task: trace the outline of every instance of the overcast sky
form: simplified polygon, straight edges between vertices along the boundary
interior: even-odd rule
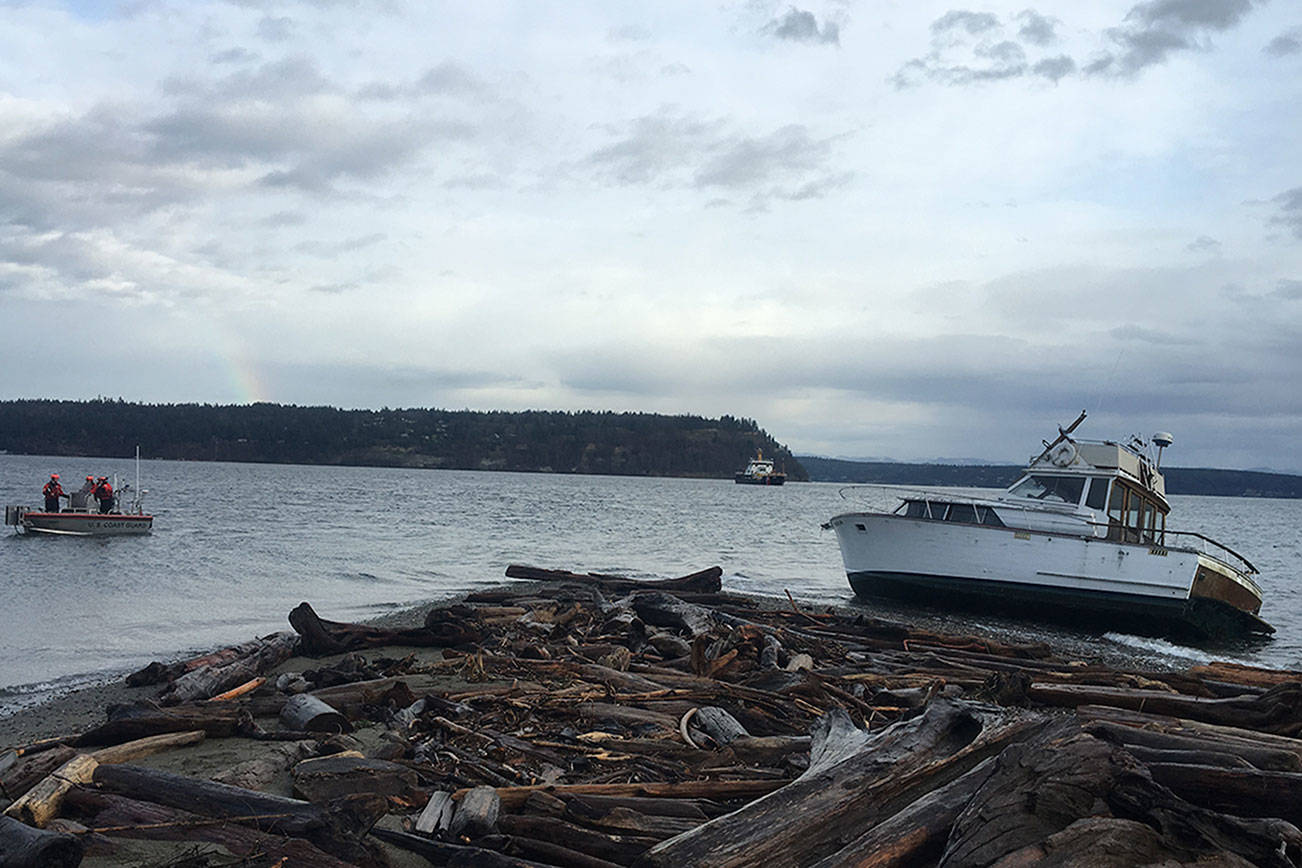
[[[752,417],[794,452],[854,457],[1022,459],[1085,408],[1085,437],[1174,432],[1170,465],[1302,469],[1302,5],[1294,0],[891,2],[418,2],[414,0],[0,2],[0,397],[121,398],[138,401],[505,409],[607,409]]]

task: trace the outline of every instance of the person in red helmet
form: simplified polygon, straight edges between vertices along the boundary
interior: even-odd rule
[[[63,490],[59,481],[59,475],[56,473],[52,473],[49,480],[43,488],[43,493],[46,512],[52,512],[56,513],[60,511],[60,498],[67,498],[68,496]]]
[[[112,486],[109,482],[107,477],[100,476],[98,480],[93,493],[99,504],[99,512],[102,514],[111,512],[115,504],[115,499]]]

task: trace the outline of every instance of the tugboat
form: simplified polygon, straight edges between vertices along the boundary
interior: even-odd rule
[[[784,485],[786,478],[786,473],[775,469],[773,460],[763,458],[761,450],[757,450],[757,456],[749,462],[745,470],[736,472],[733,479],[737,484],[760,485]]]
[[[1170,433],[1153,434],[1150,444],[1136,437],[1125,443],[1074,439],[1071,435],[1085,418],[1084,411],[1033,459],[1022,476],[1005,493],[987,498],[923,494],[905,496],[893,513],[851,512],[835,516],[823,527],[835,530],[850,585],[857,595],[915,598],[933,604],[989,608],[1076,621],[1084,620],[1143,633],[1173,633],[1205,638],[1275,632],[1259,615],[1263,593],[1251,576],[1258,571],[1244,556],[1198,532],[1170,530],[1164,478],[1159,470],[1162,450],[1174,442]]]

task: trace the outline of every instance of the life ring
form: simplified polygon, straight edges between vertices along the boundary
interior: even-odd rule
[[[1076,459],[1078,452],[1075,444],[1069,440],[1059,445],[1050,453],[1049,458],[1050,462],[1056,466],[1064,468],[1070,466]]]

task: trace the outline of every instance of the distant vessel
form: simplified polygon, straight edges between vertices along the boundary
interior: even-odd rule
[[[133,497],[127,511],[97,512],[75,501],[72,508],[57,512],[49,512],[19,505],[5,507],[5,525],[14,527],[16,533],[36,533],[48,535],[79,536],[109,536],[146,534],[151,532],[153,516],[143,512],[142,504],[145,491],[139,487],[139,451],[137,447],[136,462],[136,485],[123,484],[119,490],[114,478],[114,486],[118,503],[129,491]]]
[[[763,458],[761,450],[757,450],[757,456],[749,462],[745,470],[736,472],[733,480],[738,484],[763,485],[783,485],[786,479],[786,473],[776,470],[772,460]]]
[[[1168,433],[1155,434],[1156,459],[1148,453],[1149,445],[1135,437],[1129,443],[1077,440],[1069,436],[1085,418],[1085,412],[1034,458],[1024,473],[1005,493],[987,498],[923,494],[907,496],[893,513],[852,512],[835,516],[825,526],[835,530],[849,581],[856,594],[919,598],[933,605],[978,604],[1024,614],[1102,621],[1115,628],[1150,633],[1174,630],[1204,637],[1275,632],[1259,615],[1263,594],[1251,577],[1257,569],[1232,549],[1198,533],[1167,529],[1169,508],[1160,467],[1161,451],[1174,441]]]

